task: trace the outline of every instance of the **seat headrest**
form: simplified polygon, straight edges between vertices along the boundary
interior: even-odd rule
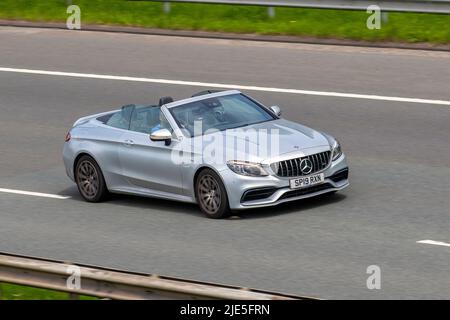
[[[172,97],[167,96],[165,97],[161,97],[159,100],[159,106],[160,106],[170,103],[174,101]]]

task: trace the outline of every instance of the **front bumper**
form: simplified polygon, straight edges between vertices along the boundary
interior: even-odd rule
[[[332,162],[330,166],[322,172],[325,174],[325,182],[311,187],[298,189],[291,189],[288,182],[295,177],[284,178],[273,175],[262,177],[249,177],[236,174],[230,170],[226,170],[221,172],[227,191],[230,207],[233,210],[237,210],[261,207],[273,206],[282,203],[311,197],[330,192],[341,190],[349,186],[348,175],[348,167],[345,155],[342,155],[340,158]]]

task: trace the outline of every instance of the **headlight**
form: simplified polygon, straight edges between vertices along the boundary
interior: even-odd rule
[[[338,159],[342,154],[342,150],[340,145],[338,141],[336,140],[333,146],[332,157],[332,161],[334,161]]]
[[[250,176],[267,176],[268,174],[262,167],[260,164],[250,162],[242,161],[232,160],[227,162],[228,167],[234,172],[241,175]]]

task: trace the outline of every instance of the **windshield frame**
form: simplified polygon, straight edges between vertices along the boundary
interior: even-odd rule
[[[281,118],[271,111],[271,109],[265,106],[259,102],[252,98],[246,95],[241,92],[236,92],[238,93],[234,93],[227,95],[219,96],[216,98],[231,96],[236,96],[240,95],[249,100],[271,117],[273,119],[268,119],[251,123],[242,124],[228,128],[218,129],[219,128],[209,129],[201,133],[203,134],[196,136],[204,136],[216,132],[231,130],[238,128],[242,128],[248,126],[262,123],[277,120]],[[190,134],[189,130],[183,128],[183,127],[180,123],[177,118],[171,110],[176,108],[184,106],[192,102],[187,102],[187,103],[167,108],[169,112],[172,119],[176,122],[177,126],[185,137],[192,138],[197,137],[192,134]],[[210,99],[209,95],[203,99],[197,101]]]

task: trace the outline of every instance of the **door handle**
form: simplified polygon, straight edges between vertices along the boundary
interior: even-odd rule
[[[132,140],[127,139],[127,141],[126,139],[123,143],[124,145],[130,147],[128,146],[132,146],[134,145],[134,141]]]

